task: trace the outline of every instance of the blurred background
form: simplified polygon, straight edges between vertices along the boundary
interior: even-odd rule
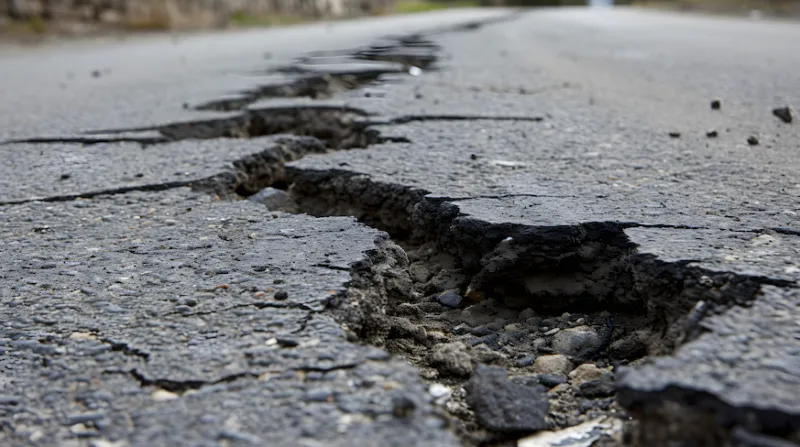
[[[281,26],[315,20],[345,18],[364,16],[423,12],[448,8],[513,6],[518,7],[591,6],[595,7],[628,6],[723,14],[746,15],[756,18],[764,16],[800,17],[800,0],[0,0],[0,35],[10,36],[83,35],[96,33],[204,29],[256,26]]]

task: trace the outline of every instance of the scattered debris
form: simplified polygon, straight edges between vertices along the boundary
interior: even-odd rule
[[[793,109],[787,105],[783,107],[779,107],[772,110],[773,115],[774,115],[780,119],[785,123],[792,123],[793,119]]]

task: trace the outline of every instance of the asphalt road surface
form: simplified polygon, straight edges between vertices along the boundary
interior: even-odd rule
[[[800,104],[800,24],[609,9],[454,11],[262,30],[0,48],[0,298],[0,444],[112,447],[165,445],[384,446],[430,445],[545,446],[673,445],[792,446],[800,442],[800,117],[773,109]]]

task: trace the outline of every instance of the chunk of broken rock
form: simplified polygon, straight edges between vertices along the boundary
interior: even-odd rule
[[[507,371],[500,367],[483,365],[479,365],[465,386],[467,402],[474,412],[478,423],[490,430],[500,432],[531,432],[548,428],[549,424],[546,419],[549,409],[549,401],[545,388],[532,381],[515,381],[509,380]]]
[[[433,349],[430,355],[430,362],[434,365],[438,366],[442,373],[458,376],[468,376],[473,372],[473,367],[470,355],[468,354],[466,345],[460,342],[437,344]]]
[[[592,398],[604,397],[613,395],[616,390],[615,384],[610,375],[605,375],[596,380],[591,380],[583,383],[579,386],[578,395],[585,397]]]
[[[596,380],[602,377],[607,371],[598,367],[592,363],[586,363],[579,366],[569,373],[570,380],[574,385],[578,386],[584,383],[592,380]]]
[[[271,211],[282,211],[292,213],[296,213],[298,210],[298,205],[286,192],[272,187],[267,187],[248,197],[248,200],[265,206]]]
[[[572,370],[572,365],[569,359],[563,355],[558,354],[556,355],[545,355],[538,357],[534,363],[534,372],[541,374],[555,374],[565,376]]]
[[[458,291],[450,290],[442,293],[437,296],[437,302],[441,305],[445,307],[452,308],[457,308],[461,305],[462,297],[456,292]]]
[[[552,346],[555,351],[561,354],[580,358],[589,355],[597,350],[601,346],[602,342],[601,338],[595,330],[588,326],[579,326],[572,328],[568,328],[560,331],[553,337]]]

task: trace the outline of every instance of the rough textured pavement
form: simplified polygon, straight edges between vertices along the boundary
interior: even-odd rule
[[[800,442],[800,322],[799,127],[773,117],[772,108],[800,103],[795,46],[800,30],[796,24],[694,17],[621,10],[566,9],[529,11],[465,11],[219,35],[0,51],[5,88],[0,109],[1,148],[0,206],[2,318],[0,416],[3,445],[514,445],[517,439],[544,428],[556,430],[608,416],[625,421],[624,431],[605,432],[596,444],[789,446]],[[241,199],[269,186],[285,191],[304,214],[290,214]],[[522,403],[507,396],[526,396],[532,410],[515,418]]]

